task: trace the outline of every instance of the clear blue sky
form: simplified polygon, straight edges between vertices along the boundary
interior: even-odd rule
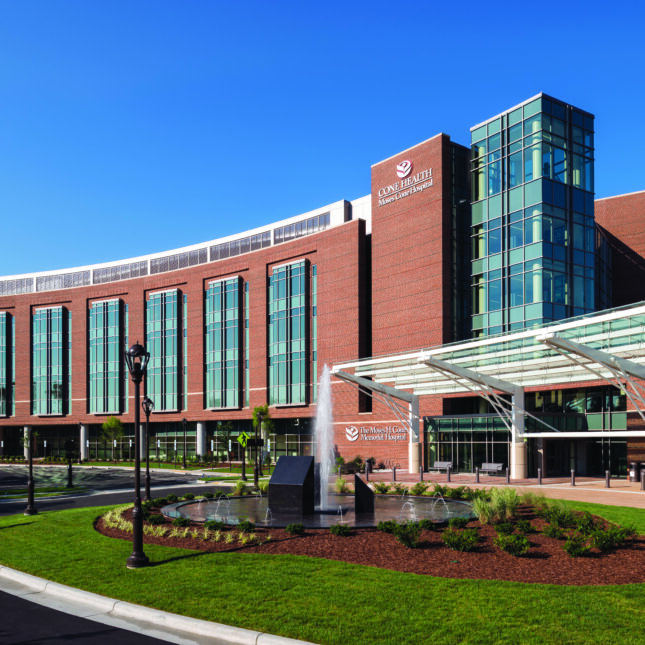
[[[542,91],[596,114],[596,196],[602,197],[645,189],[643,150],[645,143],[645,56],[642,47],[645,5],[635,2],[549,2],[533,3],[433,2],[311,2],[189,0],[0,0],[0,275],[64,268],[132,257],[210,240],[302,213],[340,199],[354,199],[370,192],[370,165],[443,131],[468,146],[470,127]]]

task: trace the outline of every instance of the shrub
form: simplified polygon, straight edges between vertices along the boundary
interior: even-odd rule
[[[393,533],[397,523],[395,520],[386,520],[384,521],[379,521],[377,525],[377,530],[383,532],[391,534]]]
[[[523,535],[500,534],[493,539],[494,544],[500,548],[503,551],[513,556],[521,556],[527,553],[530,548],[530,544],[528,538]]]
[[[393,534],[398,542],[409,548],[416,548],[419,544],[419,539],[421,532],[421,528],[417,522],[406,522],[401,524],[395,523]]]
[[[285,527],[285,531],[290,534],[295,535],[302,535],[305,531],[305,526],[301,523],[290,523]]]
[[[450,519],[448,523],[449,527],[457,529],[464,529],[470,520],[466,517],[455,517]]]
[[[163,515],[159,514],[154,514],[156,515],[149,515],[146,519],[148,523],[152,525],[156,525],[161,524],[165,522],[165,518]]]
[[[444,496],[453,499],[463,499],[466,487],[464,486],[459,486],[457,487],[448,487]]]
[[[482,524],[490,524],[494,522],[496,515],[495,510],[491,502],[484,498],[480,497],[473,500],[473,511]]]
[[[503,522],[516,516],[519,505],[520,499],[515,490],[511,488],[496,488],[491,490],[491,504],[497,519]]]
[[[166,499],[168,503],[173,503],[177,501],[178,501],[178,497],[176,495],[172,494],[166,496]]]
[[[528,534],[536,533],[537,531],[533,526],[529,520],[523,519],[519,519],[516,524],[516,527],[519,533],[527,535]]]
[[[542,532],[545,536],[551,538],[560,539],[564,537],[564,531],[562,528],[552,524],[547,524],[544,528]]]
[[[389,484],[388,484],[384,482],[378,482],[374,483],[374,492],[378,494],[386,494],[389,492],[390,488]]]
[[[188,527],[190,524],[190,519],[188,518],[182,517],[178,517],[174,519],[173,518],[172,524],[176,527]]]
[[[209,491],[209,492],[204,493],[203,497],[206,499],[212,499],[214,498],[214,494],[213,493]]]
[[[538,514],[549,523],[562,528],[573,528],[576,524],[576,518],[572,510],[564,504],[560,502],[552,503],[539,510]]]
[[[166,497],[159,497],[161,498],[156,498],[152,500],[152,506],[156,508],[160,508],[167,505],[168,501]]]
[[[507,536],[512,534],[515,530],[515,526],[509,522],[503,522],[495,525],[495,530],[498,535],[503,535]]]
[[[432,520],[425,518],[420,520],[419,519],[418,523],[421,529],[424,530],[434,531],[437,527],[435,523]]]
[[[585,536],[582,535],[576,532],[569,536],[565,542],[563,547],[570,557],[581,557],[587,555],[590,549],[586,542]]]
[[[350,492],[350,487],[346,481],[342,477],[338,477],[335,482],[335,488],[338,493],[342,494]]]
[[[330,532],[334,535],[341,536],[345,537],[351,535],[351,530],[348,524],[335,524],[330,526]]]
[[[576,530],[583,535],[590,535],[596,532],[598,528],[597,524],[594,520],[592,515],[587,511],[586,511],[576,517]]]
[[[602,551],[606,551],[617,548],[624,545],[625,541],[633,539],[636,535],[636,530],[632,527],[625,528],[618,525],[612,525],[604,529],[596,528],[591,534],[591,545]]]
[[[470,551],[475,547],[479,540],[479,534],[475,528],[459,530],[452,528],[447,528],[442,533],[442,540],[447,547],[455,551],[465,552]]]
[[[218,520],[208,520],[203,525],[205,529],[216,531],[221,530],[225,527],[225,522]]]
[[[259,482],[258,487],[261,494],[266,495],[268,494],[269,488],[269,482],[267,481],[261,481],[263,482]]]
[[[461,497],[465,500],[471,501],[482,498],[488,500],[490,497],[490,492],[484,489],[473,489],[467,486],[465,486]]]
[[[233,492],[233,496],[243,496],[248,492],[248,487],[246,483],[242,480],[238,480],[235,485]]]
[[[187,493],[184,495],[184,499],[188,501],[194,500],[195,496],[195,495],[191,493]]]
[[[401,483],[397,482],[392,485],[393,493],[396,495],[406,495],[408,492],[408,488],[404,485]]]
[[[443,486],[440,484],[436,483],[433,490],[432,494],[435,495],[448,496],[449,487],[447,486]]]
[[[242,532],[249,533],[255,530],[255,528],[256,528],[254,523],[248,520],[243,520],[238,523],[237,528]]]
[[[428,484],[422,482],[418,482],[410,488],[410,494],[416,496],[422,496],[426,492],[428,488]]]

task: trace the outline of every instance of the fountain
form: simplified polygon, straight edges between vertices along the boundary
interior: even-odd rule
[[[470,503],[434,497],[416,498],[414,502],[397,496],[375,495],[372,490],[358,475],[354,476],[355,495],[330,493],[330,481],[335,467],[330,371],[325,364],[320,378],[318,402],[314,434],[319,464],[314,465],[314,458],[310,456],[280,456],[270,481],[268,495],[229,498],[223,495],[205,504],[192,501],[175,503],[163,508],[162,513],[169,517],[188,517],[196,521],[219,520],[232,524],[247,520],[260,525],[268,523],[276,527],[283,527],[291,523],[300,523],[310,528],[324,528],[340,522],[355,527],[374,527],[381,521],[402,518],[405,514],[414,521],[424,519],[441,522],[455,516],[472,517],[472,507]],[[439,501],[443,504],[436,508]]]

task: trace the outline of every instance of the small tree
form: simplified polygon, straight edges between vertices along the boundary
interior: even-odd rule
[[[252,420],[253,427],[259,429],[260,436],[264,441],[266,446],[269,433],[270,433],[273,428],[273,422],[270,415],[268,404],[254,407],[253,411]],[[258,459],[260,470],[263,459]],[[258,446],[255,448],[257,456]],[[260,421],[260,416],[261,418],[261,424]]]
[[[217,431],[218,447],[217,454],[219,454],[219,446],[220,442],[223,442],[225,447],[224,449],[228,458],[227,458],[226,462],[231,460],[231,456],[228,451],[229,440],[230,442],[232,440],[233,424],[231,421],[227,421],[223,422],[219,421],[217,423]]]
[[[112,458],[114,463],[116,463],[115,454],[115,441],[118,441],[124,434],[124,429],[121,420],[111,415],[102,425],[102,438],[105,440],[110,442],[112,446]]]

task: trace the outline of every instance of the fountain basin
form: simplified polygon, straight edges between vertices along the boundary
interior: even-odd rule
[[[375,495],[374,513],[356,513],[354,509],[354,496],[349,494],[331,494],[327,507],[324,511],[317,508],[313,514],[274,512],[270,509],[268,497],[255,496],[233,497],[226,500],[195,500],[173,503],[162,508],[161,512],[168,518],[186,517],[195,522],[217,520],[233,525],[245,520],[252,521],[257,527],[270,526],[281,528],[291,523],[301,523],[307,528],[326,528],[341,522],[356,528],[376,527],[380,521],[395,520],[400,522],[427,519],[437,523],[447,522],[454,517],[474,517],[471,503],[466,501],[446,499],[439,497],[405,497],[389,495]]]

